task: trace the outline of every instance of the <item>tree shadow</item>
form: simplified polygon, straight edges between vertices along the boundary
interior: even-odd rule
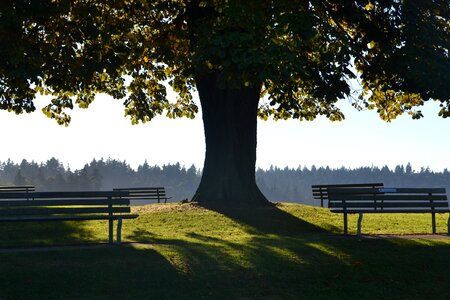
[[[182,295],[189,295],[190,282],[186,276],[173,267],[171,263],[158,252],[147,247],[129,247],[107,246],[68,250],[42,251],[11,253],[1,253],[0,257],[3,261],[0,265],[0,298],[5,299],[34,299],[38,298],[53,299],[170,299],[191,299]]]
[[[281,209],[276,204],[268,206],[241,209],[243,208],[216,207],[209,208],[237,222],[246,226],[247,230],[251,233],[276,234],[290,235],[323,233],[327,232],[326,230],[303,220]]]
[[[1,238],[0,243],[0,248],[15,248],[38,247],[57,246],[66,245],[108,242],[108,227],[107,222],[101,221],[78,222],[68,221],[54,221],[50,222],[23,222],[3,223],[0,227],[0,234]],[[103,230],[105,234],[100,236],[103,237],[106,235],[106,239],[100,240],[97,233],[89,229],[90,222],[98,222],[98,230]]]

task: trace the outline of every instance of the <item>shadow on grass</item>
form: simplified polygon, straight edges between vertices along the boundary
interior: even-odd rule
[[[139,249],[128,247],[109,246],[80,250],[40,251],[15,254],[11,253],[0,254],[0,299],[125,299],[188,299],[184,297],[177,297],[189,294],[190,282],[185,276],[172,267],[170,263],[156,251],[149,249]]]
[[[250,233],[259,234],[259,233],[266,234],[298,235],[302,233],[307,234],[325,233],[325,230],[312,224],[298,218],[280,209],[276,205],[265,207],[260,207],[248,209],[217,208],[213,210],[241,224],[246,225]]]
[[[90,243],[107,242],[108,236],[107,237],[108,227],[107,222],[101,221],[96,221],[94,228],[98,230],[102,230],[106,235],[106,239],[102,240],[98,240],[98,235],[87,227],[93,225],[88,222],[70,222],[54,221],[52,222],[26,222],[2,223],[0,227],[0,248],[29,247],[43,247],[51,245],[81,244]]]

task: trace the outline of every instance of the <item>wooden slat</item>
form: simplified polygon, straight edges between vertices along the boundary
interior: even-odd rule
[[[358,187],[373,186],[377,186],[381,187],[385,184],[381,183],[356,183],[354,184],[330,184],[316,185],[312,185],[312,188],[330,188],[337,187],[337,188],[341,187],[345,188],[346,187]]]
[[[125,191],[82,191],[80,192],[34,192],[26,193],[10,192],[0,193],[0,199],[26,199],[30,198],[39,199],[65,199],[88,198],[104,198],[127,197],[129,193]]]
[[[139,216],[135,214],[128,214],[126,215],[111,215],[113,216],[105,215],[101,215],[79,216],[50,216],[38,217],[40,216],[32,217],[12,217],[0,218],[0,222],[29,222],[40,221],[38,222],[45,221],[72,221],[95,220],[117,220],[118,218],[127,219],[133,219]]]
[[[153,189],[146,190],[138,189],[140,190],[133,189],[135,190],[123,190],[129,192],[129,197],[134,197],[153,196],[157,197],[157,196],[161,197],[165,197],[165,191],[164,189],[160,189],[158,188],[157,190]]]
[[[31,193],[37,198],[92,198],[96,198],[119,197],[127,197],[129,193],[125,191],[77,191],[73,192],[39,192]]]
[[[446,189],[444,188],[396,188],[396,193],[425,193],[440,194],[444,194],[446,193]]]
[[[371,195],[358,195],[334,194],[329,197],[330,202],[346,200],[347,201],[409,201],[407,200],[416,201],[447,201],[447,195],[401,195],[393,194]]]
[[[385,210],[363,209],[352,209],[354,210],[349,209],[351,210],[346,210],[345,213],[353,214],[358,213],[446,213],[450,212],[450,209],[434,209],[436,210],[428,209],[393,209]],[[341,209],[331,209],[330,212],[335,213],[342,213],[345,211]]]
[[[126,191],[129,192],[131,194],[138,194],[142,193],[144,194],[148,193],[151,194],[155,194],[163,192],[165,192],[165,190],[164,189],[161,189],[157,190],[139,190],[133,191],[135,190],[130,191]]]
[[[35,186],[31,185],[25,185],[23,186],[0,186],[0,192],[31,192],[35,191]]]
[[[157,197],[163,195],[165,195],[165,193],[142,193],[136,194],[132,193],[128,196],[127,196],[128,198],[145,197]]]
[[[342,188],[338,189],[330,188],[328,190],[328,194],[368,194],[390,194],[388,193],[403,194],[445,194],[446,192],[445,188],[374,188],[376,189],[370,188],[356,188],[352,189],[348,188]]]
[[[134,188],[115,188],[112,190],[117,191],[138,191],[143,190],[141,191],[158,190],[163,190],[166,188],[162,187],[136,187]]]
[[[334,203],[330,203],[330,208],[393,208],[397,207],[402,208],[407,208],[407,207],[411,208],[415,207],[419,208],[428,207],[449,207],[448,202],[433,202],[435,203],[427,202],[386,202],[382,203],[378,202],[379,203],[369,202],[338,202]]]
[[[24,207],[8,209],[0,209],[0,216],[23,215],[44,215],[67,214],[97,214],[104,213],[102,214],[111,213],[128,213],[131,211],[129,206],[124,207],[62,207],[54,208],[38,207],[34,207],[24,208]]]
[[[139,195],[131,195],[126,198],[132,199],[139,198],[147,197],[154,198],[158,198],[165,197],[165,195],[164,194],[156,195],[158,194],[152,195],[146,195],[143,194]]]
[[[77,205],[129,205],[130,202],[129,199],[125,199],[77,199],[55,200],[35,200],[31,201],[25,200],[10,200],[0,201],[0,207],[25,206],[54,206]]]

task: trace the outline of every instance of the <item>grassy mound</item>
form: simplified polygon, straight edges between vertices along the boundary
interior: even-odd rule
[[[246,212],[233,210],[217,212],[200,208],[190,204],[144,205],[133,209],[141,216],[137,220],[124,220],[123,239],[131,244],[119,247],[109,247],[39,248],[44,245],[97,242],[107,240],[107,223],[102,221],[16,224],[4,224],[0,226],[0,247],[39,246],[37,250],[28,248],[24,251],[0,251],[0,299],[264,299],[450,299],[450,286],[447,281],[450,264],[450,238],[445,237],[447,216],[441,215],[437,220],[439,236],[423,235],[431,231],[431,217],[427,215],[368,215],[364,217],[363,232],[367,236],[361,241],[355,238],[342,236],[342,215],[332,214],[326,209],[293,204],[279,204],[274,208],[263,208]],[[356,229],[356,216],[350,218],[350,230],[353,234]]]

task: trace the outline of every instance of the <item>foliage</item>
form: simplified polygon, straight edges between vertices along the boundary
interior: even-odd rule
[[[141,242],[120,247],[110,247],[102,245],[32,250],[0,252],[0,297],[7,299],[30,299],[40,295],[46,299],[60,299],[62,295],[70,299],[297,299],[416,299],[449,299],[450,291],[444,281],[448,274],[450,239],[443,237],[439,239],[415,237],[392,237],[368,238],[361,241],[341,236],[342,220],[340,215],[332,214],[326,209],[290,204],[280,204],[275,208],[256,209],[250,212],[234,211],[219,213],[188,205],[171,204],[167,205],[153,205],[134,208],[141,215],[138,219],[124,221],[123,236],[126,241]],[[2,224],[0,246],[35,245],[52,245],[60,243],[94,242],[107,239],[107,222],[69,223]],[[406,227],[407,233],[421,233],[430,231],[429,216],[421,215],[397,216],[391,219],[365,217],[363,228],[368,232],[384,234],[404,232],[401,226],[408,217],[411,221]],[[445,232],[445,219],[438,219],[439,232]]]
[[[148,121],[158,114],[165,114],[170,117],[193,117],[198,109],[192,98],[196,80],[215,74],[223,87],[255,86],[262,89],[262,95],[266,95],[260,106],[259,116],[263,118],[273,117],[277,119],[293,118],[311,120],[320,114],[335,120],[343,119],[343,115],[335,105],[336,101],[351,94],[348,80],[360,76],[363,89],[360,93],[361,101],[354,105],[377,109],[384,120],[393,119],[404,111],[409,112],[416,118],[422,114],[412,109],[430,99],[440,100],[442,105],[441,115],[445,117],[450,114],[449,87],[449,6],[446,0],[419,1],[405,0],[372,1],[330,0],[325,1],[259,0],[244,1],[232,0],[151,0],[120,1],[112,0],[91,1],[85,0],[43,0],[21,1],[5,0],[0,9],[0,108],[20,113],[33,111],[36,93],[51,94],[54,98],[43,112],[61,124],[68,124],[71,117],[64,112],[75,104],[87,108],[97,93],[106,93],[124,101],[126,115],[130,116],[133,123]],[[175,101],[168,102],[166,87],[163,83],[167,83],[178,95]]]

